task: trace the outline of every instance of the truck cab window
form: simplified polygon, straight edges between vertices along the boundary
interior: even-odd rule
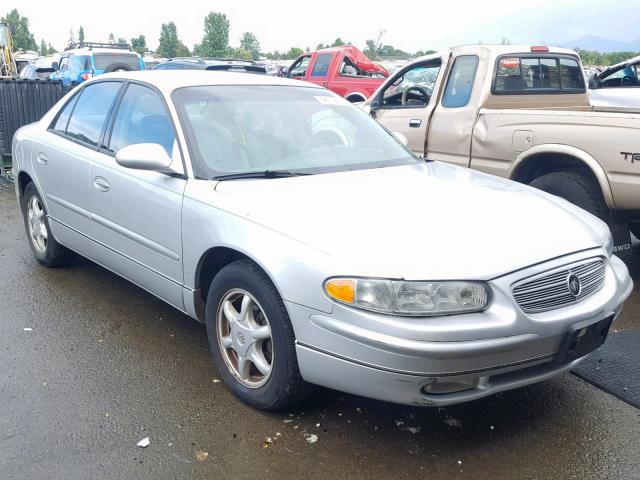
[[[290,68],[287,76],[290,78],[298,77],[302,77],[306,76],[307,69],[310,62],[311,56],[307,55],[307,56],[302,57],[295,62]]]
[[[466,106],[470,99],[476,74],[479,58],[474,55],[467,55],[456,58],[447,82],[444,94],[442,100],[442,106],[452,108],[457,108]]]
[[[418,108],[426,106],[429,102],[440,70],[441,65],[439,61],[437,64],[432,63],[428,64],[417,65],[409,70],[402,72],[389,85],[382,94],[382,98],[381,107],[393,108],[394,107],[409,107]]]
[[[522,94],[577,93],[584,93],[585,89],[584,78],[577,60],[573,58],[553,56],[539,56],[526,55],[521,56],[504,56],[498,59],[492,93],[497,94]]]
[[[331,54],[317,54],[314,65],[311,73],[311,77],[326,77],[328,74],[334,54],[330,53]]]

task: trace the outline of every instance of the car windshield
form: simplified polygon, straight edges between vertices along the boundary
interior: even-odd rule
[[[197,177],[207,179],[226,174],[271,171],[285,171],[295,174],[311,174],[399,165],[421,161],[402,145],[390,134],[362,111],[337,95],[325,90],[307,87],[239,85],[235,86],[196,86],[177,89],[172,96],[187,135]]]

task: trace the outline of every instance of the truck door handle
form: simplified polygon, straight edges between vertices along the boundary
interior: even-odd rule
[[[45,165],[48,163],[48,159],[46,155],[42,152],[37,155],[37,161],[41,164]]]
[[[98,176],[94,178],[94,186],[99,190],[103,192],[107,192],[109,189],[109,184],[107,180],[103,177]]]
[[[421,126],[422,122],[422,120],[420,119],[411,119],[409,122],[409,127],[413,128],[417,128]]]

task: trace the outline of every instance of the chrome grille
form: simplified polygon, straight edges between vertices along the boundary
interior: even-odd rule
[[[526,313],[537,313],[564,307],[576,303],[600,290],[604,284],[605,270],[605,265],[602,259],[592,260],[586,262],[569,265],[536,276],[532,279],[527,279],[515,284],[513,291],[514,298],[522,310]],[[568,278],[573,274],[579,278],[581,286],[580,292],[576,295],[571,294]]]

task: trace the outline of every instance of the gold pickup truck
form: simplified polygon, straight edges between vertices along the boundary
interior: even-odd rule
[[[606,221],[613,232],[618,254],[631,249],[630,230],[640,239],[640,110],[590,106],[580,57],[573,51],[542,46],[512,46],[469,45],[452,48],[448,51],[419,58],[389,77],[363,105],[364,110],[404,140],[414,152],[427,158],[461,165],[528,184],[564,198]]]

